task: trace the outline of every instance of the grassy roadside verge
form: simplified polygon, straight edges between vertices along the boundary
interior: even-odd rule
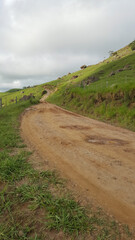
[[[65,189],[66,186],[63,179],[61,179],[57,173],[53,171],[44,171],[40,172],[32,168],[28,161],[31,153],[26,150],[26,147],[22,141],[19,134],[19,117],[22,112],[32,104],[28,101],[0,109],[0,116],[0,240],[25,240],[64,239],[72,239],[113,240],[122,239],[120,240],[134,239],[134,238],[127,225],[120,225],[106,215],[99,209],[95,210],[92,208],[86,209],[73,199]]]

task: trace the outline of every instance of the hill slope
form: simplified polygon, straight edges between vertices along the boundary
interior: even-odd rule
[[[93,65],[72,74],[69,74],[55,81],[46,84],[47,87],[53,88],[57,87],[57,91],[49,97],[48,101],[56,104],[65,108],[76,112],[89,117],[105,121],[109,121],[111,123],[128,128],[128,129],[135,130],[135,64],[135,52],[131,50],[130,44],[124,48],[112,54],[112,56],[99,64]]]

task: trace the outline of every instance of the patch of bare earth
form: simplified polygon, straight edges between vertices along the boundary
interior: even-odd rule
[[[78,194],[81,200],[92,202],[98,206],[100,206],[109,214],[115,216],[115,218],[123,223],[129,224],[131,227],[135,227],[135,133],[127,130],[116,127],[94,120],[87,118],[60,108],[46,102],[33,107],[29,108],[22,117],[21,126],[21,132],[23,138],[29,147],[35,151],[38,157],[34,158],[32,162],[37,169],[45,170],[49,168],[59,170],[62,176],[68,178],[70,183],[69,188],[74,189]]]

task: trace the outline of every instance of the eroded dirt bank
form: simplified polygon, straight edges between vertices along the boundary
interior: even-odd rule
[[[48,162],[62,173],[62,175],[69,178],[83,190],[84,188],[87,192],[87,196],[91,199],[91,198],[119,220],[130,225],[135,226],[135,133],[84,117],[62,109],[46,102],[30,108],[25,113],[22,118],[21,127],[22,135],[27,144],[35,150],[40,155],[41,159],[40,165],[43,170],[47,162]]]

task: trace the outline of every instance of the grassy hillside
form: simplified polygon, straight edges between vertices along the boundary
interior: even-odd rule
[[[16,88],[15,89],[11,89],[6,92],[11,93],[19,91],[23,89]]]
[[[0,93],[0,98],[2,98],[2,103],[4,108],[4,106],[9,106],[10,104],[14,104],[16,101],[16,97],[18,102],[19,102],[21,98],[23,98],[24,94],[25,95],[29,96],[27,95],[33,94],[33,97],[34,95],[36,99],[39,99],[41,96],[44,89],[44,84],[39,85],[34,87],[30,87],[25,89],[12,89],[6,92],[2,93]]]
[[[95,65],[89,66],[83,70],[70,74],[48,84],[47,83],[47,87],[53,88],[57,87],[58,90],[52,95],[48,99],[49,102],[54,103],[67,109],[71,110],[89,117],[112,123],[116,125],[124,127],[135,131],[135,53],[129,45],[122,49],[112,54],[112,56],[104,61],[99,63]]]

